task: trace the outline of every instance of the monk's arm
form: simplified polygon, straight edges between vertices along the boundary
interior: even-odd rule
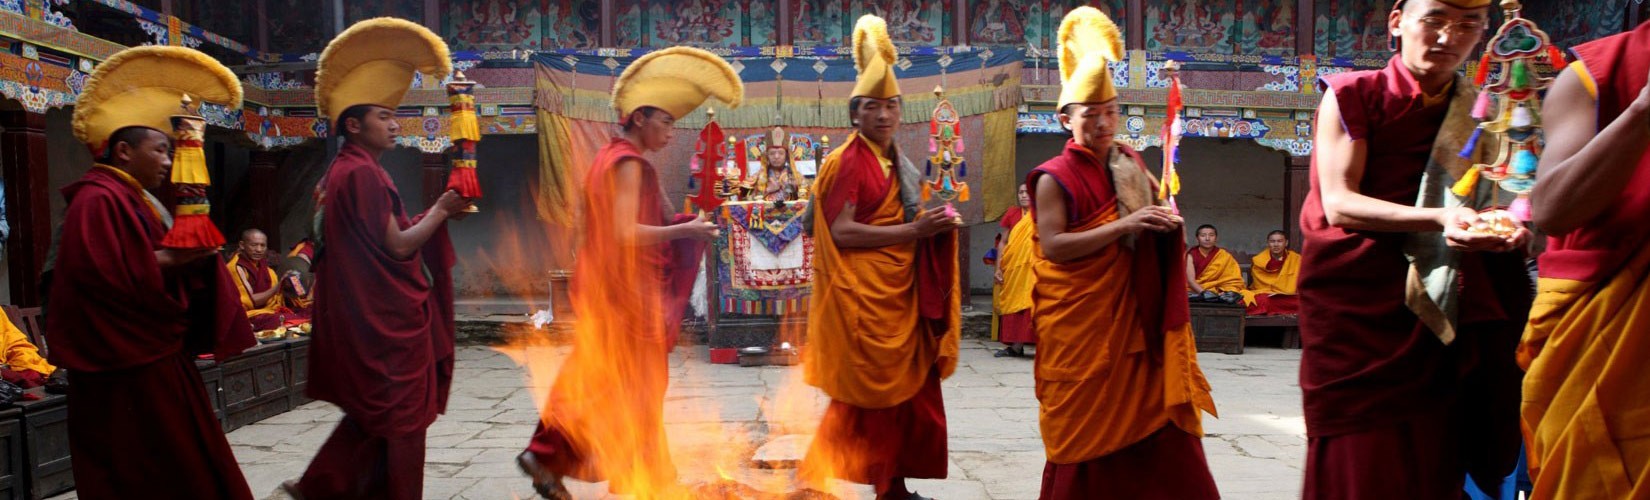
[[[1197,275],[1192,257],[1188,254],[1185,259],[1186,274],[1188,286],[1195,292],[1201,293],[1206,290],[1197,282]]]
[[[1056,263],[1070,262],[1095,253],[1125,235],[1140,230],[1132,222],[1133,218],[1116,221],[1082,232],[1067,232],[1067,205],[1062,189],[1056,182],[1038,182],[1035,187],[1036,211],[1035,223],[1044,257]]]
[[[614,201],[611,212],[613,228],[620,241],[632,245],[649,245],[679,239],[694,237],[699,232],[715,232],[715,224],[706,221],[704,214],[700,214],[698,218],[691,222],[666,226],[656,226],[637,223],[640,208],[642,184],[642,166],[638,160],[625,160],[616,165],[613,179]]]
[[[393,215],[386,217],[385,250],[397,259],[408,259],[422,247],[453,214],[467,206],[468,202],[458,196],[455,191],[448,190],[429,208],[417,222],[405,230],[400,229]]]
[[[1320,200],[1329,224],[1347,229],[1396,232],[1440,231],[1444,227],[1442,210],[1421,208],[1396,204],[1364,195],[1358,191],[1366,166],[1368,147],[1367,141],[1353,139],[1342,125],[1343,118],[1333,92],[1326,92],[1317,114],[1315,151]]]
[[[1606,212],[1626,188],[1643,189],[1643,186],[1630,186],[1630,181],[1650,142],[1650,89],[1641,92],[1620,116],[1601,130],[1596,127],[1598,118],[1595,100],[1588,92],[1579,76],[1570,69],[1565,69],[1549,92],[1542,110],[1546,142],[1546,148],[1541,157],[1537,182],[1531,195],[1534,219],[1537,226],[1548,234],[1563,235]]]
[[[938,213],[938,209],[921,212],[915,221],[896,225],[882,226],[859,223],[854,220],[857,208],[852,201],[846,202],[836,218],[830,221],[829,226],[830,235],[838,248],[872,248],[910,242],[936,233],[923,230],[926,219],[931,219]]]
[[[255,308],[262,308],[268,305],[269,300],[279,291],[279,281],[272,281],[272,286],[261,292],[254,292],[250,293],[250,297],[253,303]],[[237,269],[238,273],[244,271]]]

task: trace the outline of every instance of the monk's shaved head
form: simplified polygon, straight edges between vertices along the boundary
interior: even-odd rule
[[[267,235],[261,230],[254,228],[250,228],[243,231],[238,246],[238,252],[246,258],[256,260],[261,260],[267,257],[268,253],[268,244]]]
[[[245,229],[241,234],[241,240],[247,240],[255,236],[267,240],[267,235],[261,230],[254,228]]]

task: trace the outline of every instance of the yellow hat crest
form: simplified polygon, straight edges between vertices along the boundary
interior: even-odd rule
[[[615,83],[612,104],[622,119],[641,107],[654,107],[665,111],[678,120],[689,114],[712,95],[732,109],[738,107],[743,99],[743,84],[736,71],[722,58],[702,49],[687,47],[673,47],[649,53],[635,60],[621,74]]]
[[[1439,0],[1440,2],[1457,8],[1466,9],[1474,9],[1488,7],[1493,3],[1492,0]],[[1399,10],[1410,0],[1398,0],[1394,3],[1393,10]]]
[[[1061,108],[1072,103],[1099,103],[1114,99],[1117,95],[1107,62],[1122,60],[1123,46],[1120,28],[1107,16],[1093,7],[1084,6],[1070,11],[1063,19],[1058,31],[1060,72],[1062,81],[1062,88],[1058,103]]]
[[[172,135],[171,117],[180,111],[179,103],[188,95],[192,100],[211,102],[239,110],[242,100],[242,86],[232,71],[210,56],[194,49],[175,46],[139,46],[120,51],[96,67],[77,100],[72,121],[72,128],[76,138],[98,152],[102,151],[111,135],[122,128],[138,126],[154,129]]]
[[[421,25],[399,18],[381,17],[358,22],[335,37],[322,52],[316,76],[316,99],[319,115],[334,123],[343,112],[353,106],[367,104],[396,109],[411,86],[415,71],[439,80],[451,73],[449,49],[440,37]]]
[[[867,97],[879,99],[889,99],[901,95],[897,80],[894,74],[893,66],[897,60],[898,53],[888,33],[886,22],[878,16],[868,14],[861,17],[855,25],[852,41],[852,50],[858,76],[851,97]]]

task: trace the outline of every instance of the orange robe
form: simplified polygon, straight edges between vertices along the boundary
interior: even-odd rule
[[[1252,259],[1250,273],[1252,278],[1248,289],[1242,292],[1248,315],[1269,315],[1296,314],[1299,309],[1299,301],[1295,295],[1300,265],[1301,257],[1298,253],[1287,249],[1282,260],[1274,259],[1270,251],[1255,255]]]
[[[253,294],[267,290],[271,287],[278,286],[278,279],[274,269],[269,267],[262,262],[250,263],[242,260],[242,255],[236,253],[228,262],[226,266],[237,288],[240,301],[255,331],[271,330],[279,327],[291,319],[299,319],[300,315],[285,306],[282,294],[278,292],[272,295],[262,307],[256,307],[252,298]]]
[[[40,355],[36,347],[27,337],[9,318],[4,311],[0,309],[0,362],[10,366],[12,370],[29,370],[39,373],[42,377],[51,375],[57,369]]]
[[[955,232],[916,241],[874,248],[838,248],[828,227],[847,202],[856,204],[856,222],[879,226],[904,224],[908,211],[902,202],[899,171],[876,146],[853,134],[845,144],[826,158],[814,186],[819,202],[814,204],[815,280],[808,315],[804,370],[806,382],[822,389],[832,400],[803,466],[802,475],[810,480],[832,477],[877,485],[880,492],[892,480],[909,477],[945,478],[947,464],[943,409],[937,381],[954,372],[959,349],[960,315]]]
[[[1233,256],[1223,248],[1217,247],[1212,253],[1205,255],[1200,248],[1194,247],[1185,253],[1193,263],[1197,283],[1206,290],[1217,293],[1230,292],[1242,292],[1245,288],[1239,264]]]
[[[1031,268],[1036,229],[1031,217],[1024,217],[1021,207],[1012,207],[1004,217],[1004,227],[1008,230],[999,263],[1003,277],[1003,283],[996,285],[994,292],[996,310],[999,320],[998,326],[999,340],[1007,344],[1022,343],[1036,343],[1036,334],[1030,321],[1031,290],[1035,277]]]
[[[1106,459],[1117,453],[1152,460],[1161,472],[1181,479],[1167,482],[1146,481],[1150,488],[1121,497],[1144,498],[1210,498],[1218,496],[1195,436],[1202,436],[1200,411],[1215,412],[1209,386],[1198,366],[1185,295],[1179,290],[1184,282],[1184,264],[1177,235],[1141,233],[1117,241],[1079,260],[1060,264],[1046,259],[1039,242],[1034,256],[1033,322],[1040,341],[1035,368],[1036,392],[1040,405],[1040,428],[1049,460],[1044,479],[1044,498],[1082,498],[1101,485],[1115,493],[1138,481],[1125,477],[1125,463]],[[1045,176],[1059,183],[1069,199],[1067,232],[1087,231],[1118,220],[1118,197],[1113,187],[1110,162],[1133,169],[1143,164],[1133,152],[1120,146],[1106,163],[1072,141],[1062,154],[1034,170],[1026,182],[1031,191]],[[1141,456],[1154,450],[1128,450],[1167,429],[1166,437],[1180,453]],[[1143,171],[1125,181],[1141,184],[1126,188],[1145,193],[1155,192],[1150,176]]]
[[[1519,353],[1519,361],[1528,371],[1524,379],[1522,414],[1534,489],[1530,499],[1650,499],[1650,379],[1643,368],[1650,356],[1650,248],[1643,228],[1650,205],[1650,154],[1641,156],[1630,181],[1605,214],[1566,234],[1554,235],[1540,259],[1538,293]],[[1578,62],[1571,66],[1596,96],[1599,127],[1613,122],[1646,84],[1650,61],[1641,54],[1650,48],[1650,22],[1630,32],[1575,47]]]

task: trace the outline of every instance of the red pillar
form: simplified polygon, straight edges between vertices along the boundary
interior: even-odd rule
[[[1310,187],[1310,157],[1298,156],[1289,156],[1286,162],[1285,189],[1286,203],[1282,228],[1287,232],[1291,247],[1299,251],[1302,239],[1299,220],[1302,206]]]
[[[261,230],[268,236],[268,246],[272,252],[283,253],[286,249],[283,245],[281,234],[282,211],[280,205],[280,185],[279,166],[285,156],[285,152],[255,150],[250,152],[249,165],[249,182],[252,187],[249,191],[251,204],[251,227]],[[238,241],[239,235],[228,235],[231,240]]]
[[[5,182],[6,211],[12,234],[6,242],[6,256],[12,304],[27,307],[40,306],[39,277],[51,244],[52,229],[45,121],[45,115],[21,110],[0,110],[0,166]]]
[[[447,166],[446,155],[441,153],[422,153],[421,157],[422,189],[425,207],[432,206],[445,190],[447,179]]]

